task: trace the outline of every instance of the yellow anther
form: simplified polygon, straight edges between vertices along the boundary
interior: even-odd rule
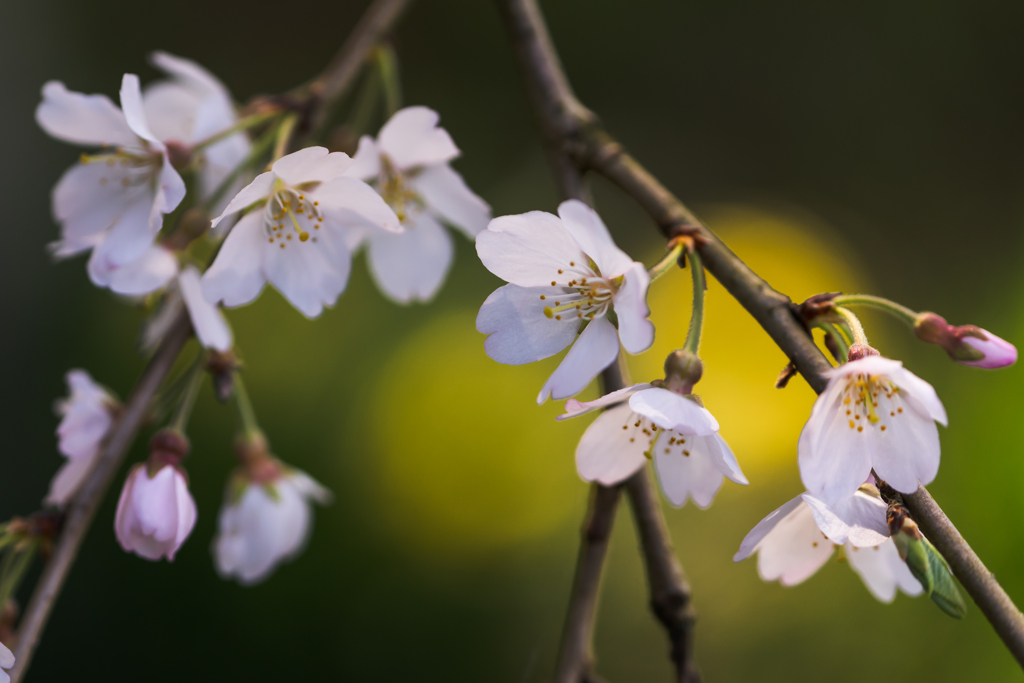
[[[546,306],[543,310],[544,315],[548,318],[553,318],[554,314],[552,308],[548,306]]]

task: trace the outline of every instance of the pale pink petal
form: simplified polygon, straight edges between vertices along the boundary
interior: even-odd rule
[[[339,152],[330,153],[325,147],[308,147],[283,157],[275,162],[272,167],[272,171],[286,183],[292,186],[314,182],[322,182],[341,177],[352,164],[352,159],[346,154]]]
[[[801,496],[797,496],[769,514],[758,523],[744,538],[738,551],[734,556],[734,562],[739,562],[753,555],[765,537],[773,530],[799,506],[804,505]]]
[[[226,239],[212,266],[203,274],[202,283],[203,293],[211,303],[223,302],[225,306],[234,307],[249,303],[258,297],[266,282],[262,271],[263,255],[269,239],[263,227],[263,218],[260,212],[253,212],[244,216],[234,227]]]
[[[616,246],[609,232],[597,212],[579,200],[571,199],[560,204],[558,211],[565,227],[582,250],[596,263],[602,276],[609,279],[624,274],[635,262]]]
[[[405,108],[395,113],[379,132],[377,142],[381,150],[388,155],[399,169],[404,170],[419,166],[426,166],[448,162],[460,154],[446,130],[437,127],[439,117],[437,113],[425,107],[415,106]]]
[[[889,535],[886,519],[886,505],[881,500],[859,491],[852,496],[829,505],[809,494],[803,494],[802,498],[811,510],[818,528],[835,544],[840,545],[848,542],[857,547],[873,546],[882,543]]]
[[[550,397],[557,399],[569,397],[584,389],[602,370],[617,360],[619,347],[618,337],[614,326],[603,317],[592,320],[580,335],[560,364],[544,385],[537,399],[538,404],[542,404]]]
[[[340,259],[336,245],[330,249],[325,249],[312,239],[305,242],[294,240],[271,245],[262,237],[264,243],[263,266],[267,279],[292,305],[309,318],[318,317],[325,306],[331,307],[346,287],[351,267],[351,258],[346,253]]]
[[[566,413],[556,417],[557,421],[579,416],[597,409],[624,402],[633,394],[651,387],[650,383],[640,383],[611,392],[595,400],[587,402],[581,402],[574,399],[568,399],[565,404]]]
[[[165,287],[178,273],[178,262],[175,255],[160,245],[151,245],[141,255],[124,265],[113,269],[102,269],[99,257],[89,260],[89,276],[95,285],[108,287],[116,293],[128,296],[141,296]]]
[[[699,405],[695,401],[663,388],[654,387],[637,393],[629,399],[631,408],[637,413],[646,417],[662,428],[675,430],[685,435],[706,436],[718,431],[719,424],[709,411]]]
[[[658,443],[652,447],[655,467],[662,490],[669,502],[675,507],[682,507],[690,496],[699,508],[705,509],[710,506],[723,481],[723,477],[705,445],[695,442],[707,440],[701,437],[686,437],[688,442],[681,447],[670,447],[665,444],[668,438],[676,436],[673,431],[661,433]]]
[[[846,556],[851,568],[857,573],[873,596],[880,601],[890,603],[895,597],[898,586],[907,594],[913,596],[919,595],[923,590],[920,583],[914,578],[906,564],[900,559],[897,549],[891,539],[886,539],[878,545],[859,548],[850,544],[845,545]]]
[[[467,235],[471,239],[486,228],[491,218],[490,206],[482,199],[470,190],[461,176],[446,163],[427,167],[409,182],[413,189],[421,195],[429,210]]]
[[[326,220],[333,222],[348,229],[370,229],[370,234],[382,232],[398,234],[404,232],[401,223],[392,209],[374,189],[364,182],[352,177],[339,177],[324,183],[309,193],[310,197],[319,203],[319,208]]]
[[[145,114],[139,79],[137,75],[125,73],[123,77],[120,93],[121,107],[127,124],[137,136],[147,141],[156,149],[162,151],[163,145],[150,129]]]
[[[558,217],[545,212],[534,211],[525,214],[499,217],[490,222],[487,229],[478,234],[476,240],[477,253],[483,263],[490,271],[508,282],[525,287],[551,286],[552,281],[562,287],[577,275],[580,269],[588,268],[588,259],[566,230]],[[561,290],[552,289],[553,293]]]
[[[372,137],[364,135],[360,138],[357,151],[353,159],[353,164],[346,170],[345,175],[365,180],[376,178],[381,173],[380,156],[380,150]]]
[[[216,227],[226,216],[241,210],[259,201],[266,200],[272,193],[277,177],[273,172],[266,172],[259,175],[248,185],[241,190],[228,204],[220,215],[212,221],[212,226]]]
[[[35,113],[37,123],[51,136],[74,144],[93,146],[138,146],[138,138],[128,125],[123,114],[111,100],[103,95],[89,95],[68,91],[62,82],[50,81],[44,85],[42,92],[43,98]]]
[[[654,325],[648,319],[650,312],[647,302],[647,294],[650,283],[650,278],[643,264],[634,262],[627,268],[623,286],[613,297],[613,305],[619,322],[619,335],[625,349],[632,354],[639,354],[650,348],[653,343],[655,334]]]
[[[870,355],[857,360],[845,363],[825,371],[822,373],[831,379],[842,378],[857,374],[876,376],[891,375],[902,368],[902,362],[880,356]]]
[[[808,492],[827,503],[835,502],[852,495],[867,478],[870,473],[876,445],[873,430],[861,431],[851,428],[842,403],[843,378],[833,378],[815,403],[810,417],[804,427],[798,443],[798,461],[802,480]]]
[[[766,581],[779,580],[782,585],[789,586],[799,584],[815,573],[833,555],[834,545],[819,530],[808,506],[804,504],[798,506],[784,518],[763,538],[758,547],[758,569],[760,577]]]
[[[575,339],[580,326],[576,319],[554,320],[543,315],[544,301],[539,297],[550,288],[526,288],[508,284],[494,291],[481,307],[476,320],[477,331],[490,336],[484,342],[485,351],[489,357],[501,363],[515,365],[528,363],[552,356],[567,347]]]
[[[379,231],[370,236],[368,248],[368,262],[371,274],[381,290],[388,298],[397,303],[406,304],[416,301],[428,302],[437,294],[449,270],[453,256],[453,246],[451,238],[443,227],[429,214],[421,213],[407,219],[404,232],[396,234]]]
[[[694,437],[695,443],[699,444],[703,443],[719,471],[733,482],[742,485],[748,485],[748,480],[742,472],[733,452],[720,434],[716,433],[705,437]]]
[[[232,333],[223,314],[218,307],[207,300],[202,291],[199,271],[193,266],[187,266],[180,275],[178,283],[197,337],[204,347],[226,352],[232,347],[233,341]]]
[[[933,481],[939,468],[941,450],[937,426],[931,417],[924,417],[911,408],[891,417],[886,432],[870,430],[877,443],[872,462],[876,474],[898,491],[911,494],[917,490],[919,483],[926,485]]]
[[[981,360],[973,361],[956,361],[963,365],[991,369],[1006,367],[1014,364],[1017,359],[1017,350],[1013,344],[981,328],[980,332],[988,338],[982,339],[970,336],[965,336],[962,341],[984,355]]]
[[[48,494],[44,500],[44,504],[65,507],[91,471],[98,454],[94,454],[89,457],[67,459],[58,471],[51,482]]]
[[[900,368],[891,373],[892,381],[899,387],[901,395],[923,417],[934,421],[946,426],[948,421],[945,409],[932,385],[918,377],[904,368]]]
[[[116,222],[95,248],[91,257],[94,262],[89,265],[90,277],[102,287],[109,279],[109,273],[126,265],[140,256],[153,245],[154,232],[148,227],[152,205],[152,196],[142,195],[134,202],[124,207]]]
[[[612,408],[599,415],[583,434],[576,451],[576,463],[579,474],[585,481],[595,481],[606,486],[617,484],[632,475],[644,465],[646,458],[643,453],[646,448],[646,441],[630,441],[630,431],[621,428],[636,419],[626,403]]]

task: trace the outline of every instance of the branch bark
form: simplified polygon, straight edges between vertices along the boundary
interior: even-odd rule
[[[192,332],[187,313],[182,311],[141,376],[117,420],[106,437],[94,466],[67,509],[64,524],[51,556],[35,588],[19,627],[17,645],[14,651],[16,663],[10,672],[11,683],[19,683],[25,675],[50,614],[99,507],[114,477],[145,419],[153,399]]]
[[[828,383],[823,373],[831,367],[795,315],[791,299],[770,287],[709,230],[700,220],[603,129],[597,117],[578,101],[560,64],[535,0],[496,0],[515,43],[516,52],[548,148],[561,150],[580,174],[590,169],[604,175],[645,209],[667,237],[681,226],[695,227],[705,241],[700,250],[706,268],[761,325],[817,394]],[[1016,659],[1024,666],[1024,617],[922,485],[916,493],[904,497],[917,523],[949,563],[956,577],[972,597]]]

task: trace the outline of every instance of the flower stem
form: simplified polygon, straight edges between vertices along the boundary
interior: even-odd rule
[[[184,433],[186,428],[197,397],[200,385],[206,370],[207,354],[204,348],[198,356],[192,366],[187,372],[187,382],[181,397],[180,402],[168,428]]]
[[[906,323],[913,327],[919,314],[912,310],[895,302],[877,296],[860,294],[840,295],[831,301],[837,306],[862,305],[881,310]]]
[[[662,259],[648,270],[648,274],[652,282],[668,272],[678,265],[679,259],[685,246],[683,241],[679,240],[672,246]]]
[[[698,354],[704,311],[704,298],[706,286],[705,276],[702,262],[698,252],[694,250],[687,253],[691,270],[693,286],[693,303],[690,322],[684,349],[696,355]]]
[[[840,359],[848,358],[849,352],[849,341],[839,326],[833,323],[821,322],[816,325],[831,336],[837,346]]]
[[[854,343],[859,344],[865,347],[869,346],[867,337],[859,320],[849,309],[837,306],[834,311],[843,318],[852,330]]]
[[[272,160],[275,161],[283,157],[287,152],[288,146],[298,119],[297,114],[292,114],[283,119],[278,129],[273,153]]]
[[[399,77],[397,57],[393,48],[390,44],[385,42],[378,45],[375,50],[375,55],[381,81],[384,87],[384,93],[388,119],[401,108],[402,96],[401,82]]]
[[[246,437],[250,439],[262,433],[257,421],[253,407],[240,372],[235,372],[234,381],[234,388],[232,394],[237,413],[240,429]]]
[[[233,125],[221,131],[199,141],[192,145],[192,150],[197,151],[221,141],[233,135],[259,125],[271,119],[280,115],[280,111],[273,111],[254,114],[239,120]]]

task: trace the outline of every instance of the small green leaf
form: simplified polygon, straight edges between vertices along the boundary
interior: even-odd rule
[[[927,539],[922,539],[922,547],[926,550],[932,579],[932,588],[929,593],[933,601],[946,613],[954,618],[961,619],[965,616],[967,608],[966,604],[955,583],[948,565],[944,559]]]

